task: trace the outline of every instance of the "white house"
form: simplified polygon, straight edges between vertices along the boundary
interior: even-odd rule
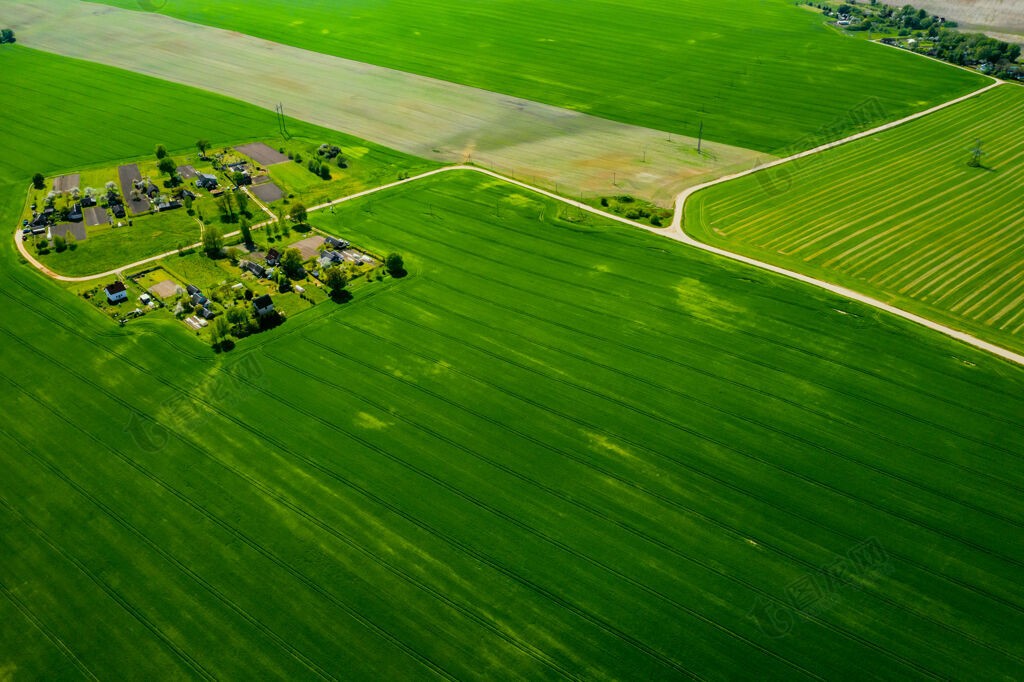
[[[274,311],[274,305],[270,296],[270,295],[265,294],[253,300],[256,314],[262,317]]]
[[[109,303],[118,303],[127,299],[127,289],[122,281],[118,280],[104,288]]]

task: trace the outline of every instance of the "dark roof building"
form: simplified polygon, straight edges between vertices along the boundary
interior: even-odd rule
[[[266,278],[267,273],[264,267],[256,263],[250,261],[246,261],[243,267],[259,278]]]
[[[127,296],[127,291],[126,287],[122,281],[118,280],[104,288],[108,301],[112,303],[126,300]]]
[[[270,294],[265,294],[258,297],[253,300],[254,307],[257,315],[262,316],[266,315],[274,310],[274,306]]]

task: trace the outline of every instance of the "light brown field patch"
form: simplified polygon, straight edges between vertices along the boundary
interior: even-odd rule
[[[53,180],[53,192],[60,193],[68,192],[79,187],[80,183],[80,174],[76,173],[59,176]]]
[[[673,195],[682,188],[771,159],[748,150],[705,141],[703,156],[696,153],[696,140],[491,92],[287,46],[249,36],[182,21],[154,13],[136,12],[70,0],[51,0],[44,5],[22,1],[5,3],[5,22],[17,29],[19,40],[43,50],[94,61],[213,91],[270,109],[282,101],[287,115],[374,141],[417,156],[445,162],[471,161],[494,170],[570,194],[632,193],[667,207]]]
[[[921,0],[912,4],[916,7],[922,8],[933,14],[959,22],[961,30],[972,30],[983,31],[1001,40],[1024,43],[1024,4],[1018,0]]]
[[[317,255],[319,247],[325,242],[324,237],[318,235],[309,237],[293,243],[289,245],[289,248],[294,248],[299,250],[304,261],[309,259]]]
[[[150,287],[149,287],[148,291],[152,294],[161,299],[166,299],[174,297],[177,294],[178,286],[175,282],[169,279],[165,279]]]

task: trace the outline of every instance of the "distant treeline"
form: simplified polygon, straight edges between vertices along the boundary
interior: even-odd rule
[[[821,9],[828,16],[834,16],[841,27],[850,31],[865,31],[892,34],[906,40],[882,39],[887,42],[958,65],[976,67],[983,72],[1005,79],[1024,80],[1024,67],[1017,62],[1021,54],[1021,45],[995,39],[981,33],[965,33],[957,30],[957,23],[908,5],[896,8],[872,0],[862,4],[851,2],[832,6],[825,4],[807,3]]]

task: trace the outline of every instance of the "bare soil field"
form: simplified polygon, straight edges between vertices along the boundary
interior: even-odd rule
[[[1002,40],[1024,43],[1024,3],[1020,0],[923,0],[913,4],[940,16],[957,21],[964,30],[980,30]]]
[[[75,173],[60,176],[54,179],[53,186],[54,192],[60,193],[67,192],[79,187],[80,183],[80,174]]]
[[[178,287],[175,282],[169,279],[166,279],[159,282],[148,289],[149,292],[161,299],[167,299],[176,295]]]
[[[289,161],[287,156],[261,142],[258,142],[234,147],[237,151],[253,159],[256,163],[266,166]]]
[[[258,184],[254,184],[250,191],[262,201],[267,202],[271,202],[276,201],[282,198],[284,194],[280,187],[272,182],[265,182]]]
[[[317,235],[308,237],[299,241],[290,244],[288,248],[294,248],[299,250],[302,255],[303,260],[307,260],[316,255],[319,248],[324,242],[324,237]]]
[[[148,211],[150,207],[149,201],[144,196],[137,199],[133,199],[131,194],[133,187],[133,182],[142,178],[141,174],[136,164],[121,165],[118,169],[119,181],[125,203],[133,214],[137,215]]]
[[[52,237],[57,237],[66,238],[69,233],[72,234],[77,241],[84,241],[87,237],[85,226],[81,223],[63,223],[52,226],[50,230]]]
[[[84,210],[84,219],[87,226],[97,226],[108,222],[108,217],[105,209],[97,206],[93,207],[89,207]]]
[[[508,96],[299,49],[236,33],[189,23],[156,14],[129,11],[70,0],[52,0],[44,4],[11,1],[4,6],[5,23],[15,28],[21,44],[71,57],[94,61],[213,91],[270,109],[282,101],[288,115],[381,143],[401,151],[444,162],[471,161],[536,184],[557,188],[563,193],[631,193],[666,206],[682,188],[774,158],[748,150],[705,141],[703,155],[696,153],[696,140]]]

